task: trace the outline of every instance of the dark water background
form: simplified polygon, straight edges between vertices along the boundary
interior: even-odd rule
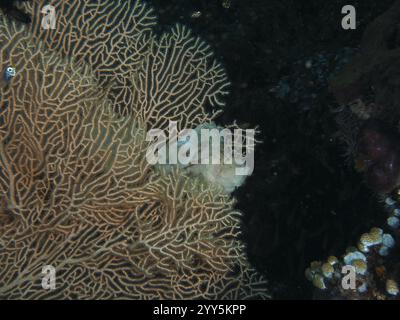
[[[385,216],[376,198],[364,185],[361,178],[343,158],[344,148],[334,136],[337,129],[329,107],[335,104],[327,89],[328,76],[338,68],[357,48],[366,25],[391,6],[393,0],[340,1],[336,0],[256,0],[250,1],[230,0],[230,8],[224,8],[222,0],[151,0],[163,29],[178,21],[188,26],[210,44],[219,60],[224,64],[232,84],[225,112],[219,123],[230,123],[234,120],[252,127],[258,125],[261,132],[259,137],[263,142],[256,151],[254,172],[245,185],[235,193],[239,209],[244,212],[243,222],[244,238],[251,263],[270,280],[270,287],[275,298],[303,299],[312,298],[313,288],[305,279],[304,270],[311,261],[323,259],[332,254],[341,255],[347,246],[354,244],[360,235],[374,226],[383,224]],[[358,25],[357,30],[346,31],[341,28],[341,9],[346,3],[356,6]],[[191,14],[201,11],[200,17],[194,19]],[[306,61],[311,62],[312,68],[305,68]]]

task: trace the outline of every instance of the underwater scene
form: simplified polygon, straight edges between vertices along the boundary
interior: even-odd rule
[[[400,0],[306,0],[28,0],[22,1],[0,0],[0,300],[342,300],[399,300],[400,291]],[[175,309],[161,310],[157,314],[185,316]],[[224,306],[222,315],[233,311]]]

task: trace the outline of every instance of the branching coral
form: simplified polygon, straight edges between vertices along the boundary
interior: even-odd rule
[[[89,299],[130,298],[143,299],[166,298],[184,299],[195,298],[264,298],[268,296],[264,279],[248,266],[239,236],[240,213],[233,209],[233,200],[221,190],[186,176],[177,170],[168,173],[153,169],[146,161],[145,128],[150,124],[162,124],[162,108],[170,108],[183,125],[205,121],[208,117],[203,108],[206,99],[211,99],[217,91],[221,69],[215,65],[205,70],[204,59],[190,58],[190,50],[184,50],[184,43],[192,43],[193,52],[203,58],[202,44],[191,39],[184,28],[176,28],[174,33],[159,40],[142,35],[155,23],[148,10],[138,3],[130,7],[129,1],[120,1],[114,7],[108,1],[95,5],[85,1],[61,1],[57,29],[33,38],[30,31],[0,15],[0,70],[12,65],[18,72],[9,83],[2,83],[0,87],[0,298],[72,298]],[[131,22],[117,26],[133,32],[125,38],[117,36],[117,32],[103,33],[96,27],[113,28],[109,25],[118,15]],[[56,268],[56,290],[42,289],[42,268],[46,264]],[[134,108],[123,117],[114,111],[125,105]],[[152,42],[148,52],[138,44]],[[32,13],[34,30],[39,17]],[[121,96],[116,94],[118,85],[124,88]],[[68,28],[62,29],[63,22],[72,21]],[[140,79],[130,87],[128,79]],[[156,40],[166,45],[156,49]],[[214,82],[206,81],[207,74]],[[190,70],[178,76],[182,70]]]
[[[210,47],[198,38],[194,38],[186,27],[177,25],[171,31],[158,37],[153,30],[156,21],[152,10],[140,1],[57,1],[53,1],[57,16],[55,29],[44,30],[41,25],[43,16],[41,9],[47,2],[42,0],[24,4],[23,8],[32,14],[33,19],[30,30],[36,39],[42,40],[49,49],[61,52],[64,55],[73,57],[77,63],[88,63],[92,68],[101,86],[110,86],[109,95],[114,102],[113,107],[120,115],[132,114],[146,126],[163,129],[167,128],[169,121],[178,121],[178,128],[193,128],[202,123],[211,121],[219,114],[224,103],[222,99],[227,93],[228,82],[224,69],[213,59]],[[215,109],[211,115],[203,109],[208,104]]]

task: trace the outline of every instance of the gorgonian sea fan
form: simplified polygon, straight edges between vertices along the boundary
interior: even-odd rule
[[[146,160],[145,130],[151,123],[162,123],[160,109],[169,84],[182,97],[188,97],[184,89],[193,90],[192,77],[173,82],[175,68],[162,67],[166,60],[155,58],[161,65],[150,59],[159,42],[166,41],[173,47],[176,34],[170,33],[170,41],[140,35],[140,31],[151,33],[152,21],[143,31],[137,30],[136,38],[146,41],[133,62],[125,66],[132,79],[141,79],[123,92],[133,96],[125,101],[130,109],[135,103],[139,108],[124,115],[117,112],[122,104],[121,96],[115,95],[118,85],[133,84],[118,76],[123,64],[113,52],[108,52],[115,60],[107,71],[92,60],[94,53],[79,51],[94,44],[98,35],[105,48],[113,48],[116,38],[89,30],[97,20],[119,22],[106,15],[119,13],[133,25],[140,25],[148,12],[140,2],[116,1],[89,2],[85,1],[55,1],[61,23],[75,12],[77,24],[39,34],[25,26],[15,23],[0,13],[0,69],[4,70],[11,65],[17,70],[16,76],[0,86],[0,297],[33,299],[56,298],[102,299],[119,298],[151,299],[164,298],[182,299],[201,298],[266,298],[265,280],[249,267],[239,235],[240,212],[233,210],[234,200],[220,189],[175,170],[168,173],[154,170]],[[207,120],[205,111],[201,108],[211,89],[192,95],[194,103],[182,103],[193,110],[193,114],[185,114],[186,109],[176,114],[183,125]],[[42,268],[47,264],[56,268],[56,290],[42,289]],[[34,5],[25,4],[33,19],[33,29],[38,18],[36,8],[42,2],[33,0]],[[83,23],[86,11],[73,11],[83,2],[93,20]],[[181,65],[190,64],[190,55],[177,55]],[[51,47],[46,37],[59,38],[59,45]],[[158,76],[145,72],[153,64]],[[207,72],[201,68],[195,73],[200,77]],[[153,75],[160,86],[145,85],[153,82]],[[130,15],[123,9],[131,5]],[[81,47],[71,44],[82,40]],[[194,115],[193,121],[185,118]],[[137,46],[129,50],[136,52]],[[63,36],[54,34],[61,31]]]
[[[96,78],[102,87],[110,86],[108,94],[113,101],[113,109],[118,113],[124,115],[131,114],[146,127],[166,129],[169,121],[178,121],[178,128],[194,128],[203,123],[212,121],[221,112],[224,105],[224,96],[228,94],[229,83],[224,69],[214,58],[210,47],[200,39],[192,36],[190,30],[181,25],[174,26],[170,31],[159,36],[153,30],[156,19],[152,8],[140,1],[96,1],[84,0],[66,1],[62,0],[52,1],[57,17],[55,29],[43,30],[42,25],[42,7],[49,3],[44,0],[34,0],[24,4],[23,8],[32,14],[32,22],[29,29],[35,40],[42,40],[45,46],[50,50],[59,52],[64,56],[72,57],[77,64],[87,63],[93,70]],[[213,110],[212,115],[204,110],[206,104]]]

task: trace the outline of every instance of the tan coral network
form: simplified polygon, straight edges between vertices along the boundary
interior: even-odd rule
[[[153,30],[156,21],[153,10],[140,1],[92,1],[88,0],[74,1],[52,1],[56,14],[56,22],[55,29],[44,30],[42,26],[43,13],[42,9],[48,2],[43,0],[25,2],[23,7],[27,12],[31,12],[33,18],[29,30],[36,40],[42,40],[49,50],[60,52],[65,56],[72,57],[77,64],[86,63],[91,66],[97,79],[102,87],[111,86],[109,95],[113,101],[113,107],[120,115],[133,114],[137,121],[141,120],[146,127],[166,129],[169,121],[178,121],[178,129],[191,128],[214,119],[221,112],[224,105],[223,97],[228,94],[229,83],[223,67],[212,57],[213,53],[208,45],[198,38],[193,37],[186,27],[179,25],[174,26],[170,31],[158,37]],[[213,108],[213,114],[206,112],[204,108],[207,103]]]
[[[218,299],[267,298],[266,281],[249,266],[239,236],[240,213],[233,209],[234,200],[221,190],[176,171],[165,173],[153,170],[146,160],[145,129],[155,124],[163,126],[165,110],[169,110],[182,126],[193,125],[210,120],[211,116],[204,111],[206,100],[222,105],[219,101],[226,85],[222,67],[210,61],[203,43],[191,37],[183,27],[177,27],[157,41],[151,30],[154,22],[149,10],[139,2],[115,1],[90,2],[86,1],[55,1],[59,19],[56,30],[37,32],[40,2],[35,0],[33,8],[27,7],[34,16],[32,30],[0,15],[0,70],[13,66],[18,72],[9,83],[3,82],[0,88],[0,298],[43,299],[47,298],[92,299],[130,298],[141,299],[171,298],[176,299]],[[50,264],[56,268],[56,290],[42,288],[42,267]],[[125,30],[126,34],[118,36],[119,30]],[[104,25],[103,34],[97,26]]]

